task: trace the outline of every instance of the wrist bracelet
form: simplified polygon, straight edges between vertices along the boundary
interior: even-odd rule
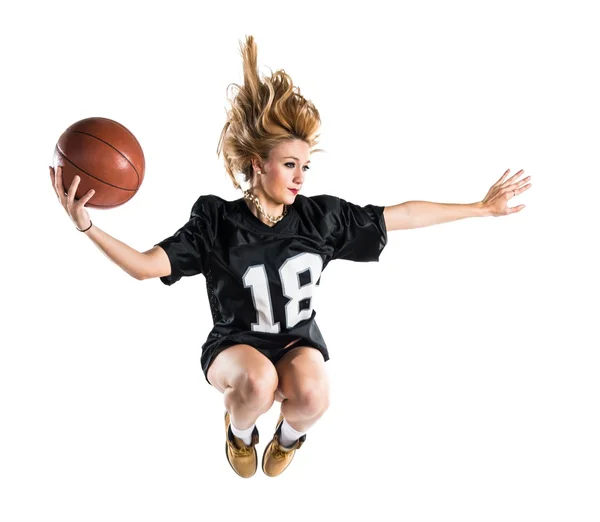
[[[88,230],[92,227],[92,222],[90,219],[90,223],[89,227],[83,230],[80,229],[76,227],[77,230],[81,232],[84,232]]]

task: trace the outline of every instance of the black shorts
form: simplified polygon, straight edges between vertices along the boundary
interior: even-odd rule
[[[298,335],[282,334],[266,334],[259,332],[239,332],[222,336],[215,336],[211,335],[207,341],[202,347],[201,364],[204,375],[207,382],[212,385],[208,379],[207,375],[210,365],[220,352],[231,346],[238,344],[247,344],[255,348],[269,359],[274,365],[287,353],[294,348],[300,346],[310,346],[320,351],[325,361],[329,360],[329,356],[327,348],[322,344]],[[300,337],[299,340],[287,348],[285,347]]]

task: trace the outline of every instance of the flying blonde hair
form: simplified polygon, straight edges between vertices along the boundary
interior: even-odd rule
[[[318,132],[321,122],[319,113],[313,103],[302,96],[299,87],[294,87],[291,77],[282,69],[272,73],[261,82],[257,66],[257,47],[252,35],[246,37],[245,46],[240,41],[241,53],[243,59],[244,85],[229,84],[227,89],[233,85],[238,89],[231,101],[231,109],[227,111],[227,120],[221,133],[217,150],[218,157],[222,150],[226,170],[236,189],[241,188],[236,178],[236,173],[243,173],[245,181],[251,183],[253,179],[252,159],[258,157],[264,161],[268,159],[270,151],[281,142],[291,139],[301,139],[312,148],[318,143]],[[322,151],[318,149],[310,153]]]

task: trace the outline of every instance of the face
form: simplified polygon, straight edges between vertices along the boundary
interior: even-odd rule
[[[298,139],[293,139],[281,143],[271,150],[268,161],[263,164],[263,169],[257,162],[254,168],[262,171],[261,175],[255,174],[253,187],[262,191],[266,197],[276,204],[284,204],[289,205],[294,202],[296,194],[289,189],[301,190],[304,180],[305,174],[309,167],[309,147],[307,143]]]

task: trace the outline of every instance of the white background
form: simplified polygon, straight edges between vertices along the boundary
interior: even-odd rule
[[[599,78],[597,70],[600,39],[592,2],[371,2],[51,2],[2,4],[1,21],[2,274],[2,333],[0,359],[0,519],[58,521],[273,521],[278,520],[359,521],[596,521],[600,519],[598,275]],[[215,151],[227,110],[226,85],[243,82],[239,43],[249,33],[256,37],[261,74],[283,68],[322,114],[321,153],[313,155],[303,194],[334,194],[356,203],[390,205],[413,199],[462,204],[480,201],[507,168],[532,176],[532,188],[508,203],[527,207],[513,216],[474,218],[417,229],[392,232],[379,263],[334,262],[326,270],[315,309],[331,355],[332,403],[285,474],[271,480],[260,471],[249,481],[235,475],[224,458],[223,395],[206,383],[199,364],[201,346],[212,325],[203,276],[184,279],[169,288],[157,280],[136,281],[105,257],[84,234],[77,232],[53,192],[48,171],[57,138],[71,123],[93,115],[115,119],[133,131],[146,153],[145,181],[136,196],[121,208],[89,211],[96,226],[141,251],[174,233],[186,220],[198,195],[213,193],[230,200],[238,198]],[[259,419],[259,456],[272,435],[280,404]]]

